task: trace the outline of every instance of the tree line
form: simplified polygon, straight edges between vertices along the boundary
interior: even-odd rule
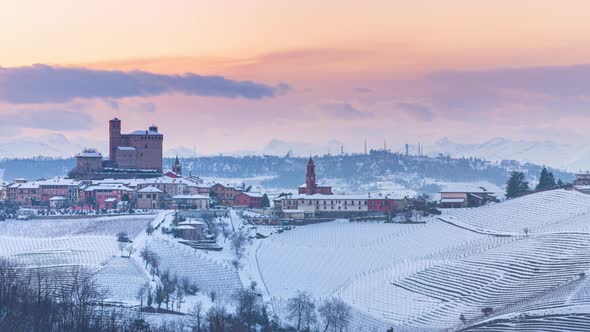
[[[572,184],[563,182],[560,178],[557,181],[553,173],[549,171],[544,167],[541,171],[538,184],[532,190],[529,184],[524,173],[519,171],[513,171],[510,176],[506,184],[506,198],[510,199],[522,196],[535,191],[542,191],[563,188],[567,188],[572,186]]]

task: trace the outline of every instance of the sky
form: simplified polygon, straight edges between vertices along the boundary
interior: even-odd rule
[[[262,0],[174,1],[136,0],[120,1],[0,1],[0,143],[60,135],[71,141],[103,149],[107,146],[107,121],[115,116],[122,119],[123,132],[143,129],[155,123],[165,135],[165,150],[194,151],[201,155],[247,151],[259,152],[273,144],[281,146],[313,144],[327,150],[331,143],[342,144],[347,152],[362,151],[365,140],[370,147],[382,145],[385,139],[391,149],[401,151],[406,142],[432,143],[444,137],[456,142],[477,143],[496,137],[533,141],[580,142],[590,138],[586,120],[590,103],[590,26],[588,1],[495,1],[461,0],[431,1],[345,1],[268,1]]]

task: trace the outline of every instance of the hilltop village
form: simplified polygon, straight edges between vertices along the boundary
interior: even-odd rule
[[[108,158],[94,149],[87,149],[76,155],[76,167],[69,172],[67,177],[60,177],[30,181],[19,177],[11,182],[3,182],[0,192],[0,200],[24,208],[33,208],[50,211],[67,211],[71,213],[87,213],[93,211],[132,211],[136,209],[199,209],[206,210],[226,207],[256,209],[256,217],[251,220],[256,223],[277,224],[286,220],[331,220],[335,218],[389,217],[416,207],[416,199],[400,193],[391,192],[383,193],[378,192],[362,194],[334,194],[331,187],[317,183],[314,159],[309,157],[303,184],[289,192],[271,197],[265,193],[255,192],[244,186],[239,187],[221,183],[205,183],[198,175],[184,174],[181,160],[177,156],[171,169],[163,170],[163,152],[164,134],[160,133],[154,124],[145,130],[136,130],[126,134],[122,133],[122,120],[115,118],[109,121],[108,136],[109,145]],[[441,208],[457,208],[478,207],[497,200],[498,193],[490,192],[485,187],[469,186],[458,186],[440,191],[440,199],[433,204]],[[588,174],[579,173],[572,189],[588,191]]]
[[[573,184],[565,183],[543,168],[537,185],[530,188],[524,174],[516,169],[510,173],[505,192],[492,192],[481,186],[460,185],[443,189],[436,198],[393,191],[345,194],[326,184],[331,180],[317,177],[318,159],[310,156],[301,172],[301,185],[270,194],[250,186],[225,184],[225,180],[208,182],[197,174],[187,173],[181,158],[176,157],[170,167],[164,167],[162,156],[165,135],[154,125],[124,135],[121,119],[109,120],[109,156],[91,148],[76,154],[76,166],[64,177],[35,180],[17,179],[1,184],[0,201],[0,264],[17,261],[18,283],[28,284],[34,295],[43,290],[40,284],[76,285],[80,271],[87,273],[90,288],[98,295],[91,299],[95,312],[101,305],[128,313],[118,324],[149,332],[166,325],[169,331],[225,331],[214,324],[251,324],[263,331],[297,331],[296,307],[303,303],[308,309],[307,331],[325,331],[331,309],[340,308],[338,331],[372,331],[457,330],[490,326],[493,331],[503,331],[504,322],[558,331],[563,325],[584,332],[590,325],[586,310],[590,300],[586,275],[589,264],[590,173],[579,172]],[[250,305],[249,315],[240,310]]]

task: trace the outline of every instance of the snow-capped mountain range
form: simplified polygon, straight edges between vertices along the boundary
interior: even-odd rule
[[[586,146],[580,145],[566,144],[549,141],[534,141],[514,140],[498,137],[489,140],[479,144],[466,144],[453,142],[446,137],[424,148],[425,153],[429,155],[435,155],[440,153],[454,157],[480,157],[491,161],[514,160],[550,166],[574,172],[580,170],[585,170],[590,168],[590,148]]]
[[[497,137],[481,143],[458,143],[446,138],[441,139],[433,143],[422,147],[423,153],[434,157],[440,153],[454,157],[477,157],[486,159],[491,161],[514,160],[550,166],[574,172],[580,170],[590,169],[590,147],[580,144],[575,145],[548,141],[526,141]],[[106,143],[98,140],[79,138],[71,140],[60,134],[52,134],[39,137],[14,139],[0,142],[0,158],[23,158],[40,156],[68,158],[73,156],[84,148],[89,147],[94,147],[101,151],[106,151]],[[238,156],[243,155],[263,154],[283,156],[289,153],[300,156],[311,154],[320,155],[327,153],[338,154],[343,143],[337,140],[331,140],[323,144],[312,144],[304,142],[291,142],[274,139],[258,151],[224,151],[223,154]],[[165,150],[164,155],[170,157],[178,155],[182,157],[193,157],[203,155],[189,147],[178,146]],[[417,151],[416,146],[410,146],[410,153]]]

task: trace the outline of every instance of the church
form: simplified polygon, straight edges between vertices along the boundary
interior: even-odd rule
[[[317,194],[332,195],[332,187],[326,186],[318,186],[316,182],[315,165],[311,157],[310,158],[307,165],[306,182],[298,188],[298,194],[303,195],[312,195]]]

